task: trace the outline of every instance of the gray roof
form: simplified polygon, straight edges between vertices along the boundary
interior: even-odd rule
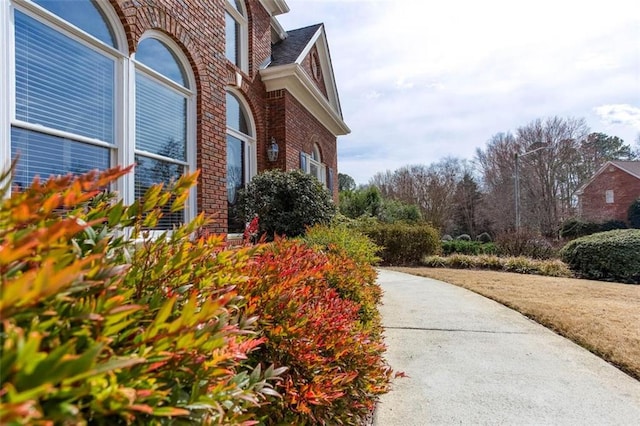
[[[288,37],[272,46],[272,60],[269,67],[294,63],[308,44],[313,36],[323,24],[317,24],[295,30],[287,31]]]
[[[621,169],[634,176],[640,179],[640,161],[610,161]]]

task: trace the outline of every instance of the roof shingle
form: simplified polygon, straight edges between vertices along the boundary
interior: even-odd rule
[[[287,31],[288,37],[272,46],[272,60],[269,67],[294,63],[308,44],[312,37],[323,24],[317,24],[295,30]]]

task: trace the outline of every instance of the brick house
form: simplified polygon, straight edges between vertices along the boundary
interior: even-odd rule
[[[609,220],[616,220],[627,221],[628,209],[632,202],[640,197],[640,161],[609,161],[596,172],[593,177],[580,187],[577,192],[579,199],[579,216],[587,220],[597,222],[603,222]]]
[[[302,170],[317,177],[337,199],[337,137],[351,132],[343,120],[324,26],[320,24],[286,32],[276,18],[290,9],[284,0],[102,0],[91,1],[5,0],[0,3],[0,43],[2,47],[0,83],[0,155],[4,166],[13,156],[20,155],[15,181],[27,185],[34,177],[83,172],[91,169],[136,163],[135,172],[119,181],[114,188],[126,202],[131,202],[155,182],[167,182],[188,171],[201,169],[201,178],[185,212],[166,217],[162,225],[168,227],[204,212],[214,219],[213,233],[239,232],[237,222],[228,217],[229,208],[236,200],[237,191],[258,172],[274,168]],[[267,151],[278,145],[278,159],[269,159]]]

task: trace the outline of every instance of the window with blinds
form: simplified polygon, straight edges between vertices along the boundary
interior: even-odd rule
[[[15,121],[12,127],[12,155],[19,155],[21,159],[18,164],[17,177],[27,184],[37,175],[45,179],[53,174],[80,173],[96,168],[109,168],[109,146],[114,144],[114,115],[115,59],[101,53],[17,10],[15,16]]]
[[[10,123],[10,141],[0,140],[3,151],[19,157],[14,182],[16,187],[29,185],[36,175],[45,180],[52,175],[79,174],[95,169],[108,169],[118,160],[126,165],[137,163],[134,173],[125,176],[114,186],[129,205],[144,194],[149,187],[158,183],[168,184],[195,167],[195,94],[191,86],[193,80],[184,65],[188,63],[176,44],[162,33],[151,30],[143,35],[132,60],[127,60],[124,30],[118,23],[116,13],[108,4],[91,0],[62,1],[42,0],[12,2],[12,14],[2,15],[14,32],[8,41],[15,44],[8,49],[14,54],[8,74],[14,82]],[[168,229],[189,219],[196,210],[193,196],[188,202],[188,209],[182,212],[166,211],[158,228]],[[127,108],[127,102],[135,103],[135,108]],[[118,43],[124,44],[123,51],[119,51]]]
[[[151,185],[158,183],[170,184],[184,174],[188,165],[187,160],[187,100],[189,96],[186,91],[177,89],[170,81],[186,86],[182,68],[166,45],[155,38],[146,38],[139,43],[136,60],[161,75],[150,74],[140,67],[136,72],[135,84],[136,96],[136,105],[135,124],[136,132],[135,149],[136,153],[135,184],[134,194],[136,198],[142,197]],[[157,228],[167,229],[185,222],[184,212],[171,212],[168,205]]]

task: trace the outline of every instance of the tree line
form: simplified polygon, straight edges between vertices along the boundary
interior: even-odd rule
[[[338,175],[341,194],[341,210],[348,209],[357,198],[354,194],[360,191],[377,192],[382,200],[389,200],[416,207],[423,221],[429,222],[443,233],[453,235],[468,234],[472,237],[486,231],[494,235],[515,229],[515,192],[516,156],[518,155],[521,226],[549,236],[555,236],[562,222],[577,215],[577,191],[602,165],[611,160],[634,160],[639,158],[639,149],[635,150],[618,137],[590,131],[583,118],[561,118],[556,116],[543,119],[537,119],[519,128],[514,132],[498,133],[492,136],[484,148],[478,148],[472,160],[449,157],[428,165],[408,165],[395,170],[376,173],[365,187],[356,190],[354,181],[347,175]],[[347,216],[357,215],[358,211],[350,211]]]

